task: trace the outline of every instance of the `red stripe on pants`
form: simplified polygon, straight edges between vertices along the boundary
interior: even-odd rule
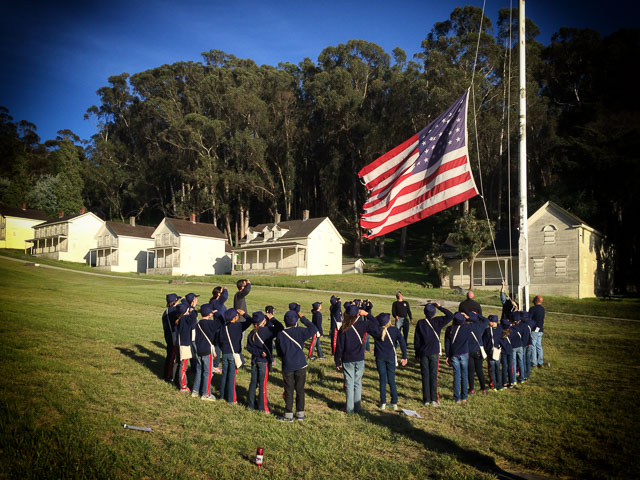
[[[318,338],[314,335],[312,338],[311,343],[309,350],[308,357],[310,359],[312,355],[313,349],[316,342],[316,338]]]
[[[209,373],[207,381],[206,394],[207,396],[210,395],[210,391],[212,374],[213,355],[209,355]]]
[[[181,363],[181,368],[180,379],[181,389],[187,389],[186,380],[186,372],[188,359],[184,359]]]
[[[267,382],[269,370],[269,365],[267,362],[266,366],[264,379],[263,388],[263,398],[264,412],[269,413],[267,398]]]
[[[236,385],[237,367],[234,372],[233,389],[233,402],[235,403],[237,402],[236,391]]]
[[[335,330],[334,328],[334,333],[332,341],[332,353],[335,353],[337,336],[338,331],[337,327]]]

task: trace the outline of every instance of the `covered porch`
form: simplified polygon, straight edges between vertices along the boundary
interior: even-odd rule
[[[103,247],[90,249],[89,254],[89,266],[101,269],[109,269],[109,267],[118,265],[118,247],[108,246],[110,247]]]
[[[233,251],[232,260],[232,274],[236,274],[257,273],[265,275],[276,274],[299,275],[306,275],[308,254],[307,256],[307,246],[299,244],[288,244],[290,245],[251,246],[239,249]]]
[[[513,259],[509,256],[477,257],[473,263],[473,288],[494,288],[501,285],[503,276],[508,282],[510,279]],[[446,263],[452,268],[446,279],[447,281],[442,285],[451,288],[457,287],[469,288],[470,284],[470,262],[458,259],[454,259]],[[514,273],[514,281],[517,281],[517,267]]]
[[[25,240],[25,253],[29,253],[32,255],[52,256],[58,252],[67,252],[68,238],[66,234],[59,234],[50,237],[36,238]]]
[[[176,275],[180,274],[180,247],[171,246],[169,247],[154,247],[148,250],[147,267],[147,273],[150,274]],[[149,266],[150,262],[152,266]]]

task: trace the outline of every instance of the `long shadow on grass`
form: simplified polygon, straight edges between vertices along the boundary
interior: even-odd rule
[[[449,439],[440,435],[429,433],[424,430],[415,427],[407,417],[403,415],[392,415],[380,413],[380,414],[364,410],[359,414],[373,423],[380,425],[387,428],[392,432],[406,436],[408,439],[422,443],[425,448],[431,451],[439,453],[453,456],[460,462],[471,466],[481,471],[495,475],[500,479],[515,480],[520,480],[525,478],[505,471],[496,465],[495,460],[491,457],[480,452],[462,447],[456,443]]]
[[[157,353],[141,345],[137,344],[133,346],[136,350],[131,348],[123,347],[116,347],[122,354],[134,360],[149,369],[153,373],[162,379],[163,375],[164,361],[164,356]]]

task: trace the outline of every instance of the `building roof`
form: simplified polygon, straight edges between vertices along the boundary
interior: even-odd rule
[[[11,207],[3,205],[0,205],[0,215],[7,217],[8,216],[19,218],[23,218],[46,221],[48,218],[47,214],[44,211],[31,209],[26,209]]]
[[[531,224],[538,220],[544,211],[550,211],[557,217],[571,227],[582,227],[601,235],[602,234],[585,223],[583,220],[551,201],[548,201],[529,217],[528,224]]]
[[[63,223],[91,212],[87,212],[83,214],[78,214],[67,216],[60,217],[53,219],[47,221],[37,226],[41,226],[58,223]]]
[[[164,222],[170,225],[180,234],[198,236],[216,238],[218,238],[226,241],[226,237],[215,225],[207,223],[193,223],[187,220],[178,219],[166,217]]]
[[[141,238],[150,239],[156,227],[143,226],[139,225],[133,226],[129,224],[111,221],[107,221],[106,224],[109,229],[117,236],[125,236]]]
[[[260,224],[254,227],[249,227],[255,232],[262,232],[266,226],[273,228],[277,225],[283,229],[288,230],[284,235],[277,240],[279,242],[285,241],[296,238],[307,238],[327,217],[320,217],[316,218],[310,218],[307,220],[294,220],[276,223]]]

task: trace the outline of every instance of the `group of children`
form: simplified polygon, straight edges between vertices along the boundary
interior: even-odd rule
[[[251,374],[248,396],[248,408],[268,412],[267,389],[270,371],[275,363],[274,348],[281,363],[285,405],[284,415],[277,418],[286,421],[303,420],[305,411],[305,388],[307,360],[326,358],[322,349],[322,302],[313,302],[311,322],[301,313],[299,304],[291,302],[281,324],[274,316],[274,307],[269,305],[262,311],[247,314],[246,298],[252,286],[248,280],[238,280],[233,309],[225,306],[228,296],[227,288],[215,287],[209,302],[200,306],[200,321],[197,312],[198,295],[190,293],[181,298],[175,293],[168,294],[162,320],[167,348],[164,370],[165,381],[177,383],[179,390],[207,401],[215,400],[211,384],[213,372],[221,373],[219,396],[231,403],[237,403],[236,388],[237,370],[244,364],[243,347],[251,354],[250,366]],[[458,403],[466,402],[469,393],[474,393],[474,376],[477,375],[482,393],[513,386],[528,379],[533,361],[533,332],[541,332],[542,326],[536,315],[518,311],[515,303],[503,296],[503,317],[499,323],[497,316],[482,317],[481,312],[453,313],[436,303],[429,303],[424,308],[425,317],[416,323],[414,338],[415,355],[419,361],[422,380],[422,397],[425,405],[439,406],[438,382],[440,357],[445,353],[447,364],[452,367],[454,380],[454,400]],[[346,398],[346,412],[358,412],[361,407],[362,383],[365,353],[370,350],[370,338],[374,339],[374,355],[379,378],[380,408],[387,409],[387,384],[391,395],[390,409],[398,410],[398,396],[395,378],[399,347],[401,366],[407,365],[407,343],[389,313],[372,314],[373,305],[370,301],[357,299],[342,305],[340,297],[331,296],[330,325],[331,349],[337,371],[343,373]],[[485,380],[482,366],[486,358],[490,381]],[[440,336],[443,328],[450,324],[445,333],[443,352]],[[188,389],[187,376],[192,376],[192,388]],[[307,351],[304,343],[311,340]]]

